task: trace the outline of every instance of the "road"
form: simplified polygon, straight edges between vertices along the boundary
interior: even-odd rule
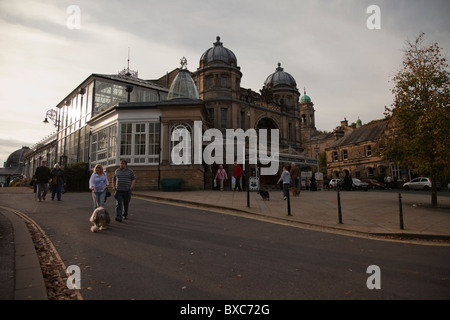
[[[108,230],[96,233],[90,231],[89,217],[92,211],[92,202],[89,193],[68,193],[63,196],[63,201],[35,202],[30,194],[13,194],[0,196],[0,205],[21,211],[38,223],[53,243],[66,266],[74,265],[79,267],[81,272],[81,295],[84,300],[100,299],[105,300],[128,299],[252,300],[345,299],[450,299],[450,246],[411,244],[347,236],[309,230],[197,209],[185,208],[133,198],[130,207],[130,219],[121,223],[113,220]],[[110,198],[105,205],[114,218],[114,203]],[[368,278],[370,283],[380,284],[380,289],[368,289]],[[368,272],[369,266],[379,266],[379,272]]]

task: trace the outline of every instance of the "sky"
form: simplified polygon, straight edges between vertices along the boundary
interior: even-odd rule
[[[413,41],[422,31],[428,44],[438,42],[445,57],[449,57],[450,43],[450,0],[190,0],[126,0],[66,1],[0,0],[0,168],[12,152],[25,146],[31,147],[54,132],[55,126],[43,123],[47,111],[54,108],[68,94],[93,73],[115,74],[127,67],[128,52],[130,52],[130,69],[137,71],[141,79],[156,79],[177,68],[182,57],[187,57],[189,71],[198,69],[200,56],[210,48],[219,36],[225,47],[233,51],[243,74],[241,86],[259,92],[268,76],[274,72],[278,63],[294,77],[301,95],[305,89],[315,106],[316,129],[331,132],[345,118],[351,123],[360,118],[363,124],[384,117],[385,106],[393,104],[393,76],[400,69],[407,40]]]

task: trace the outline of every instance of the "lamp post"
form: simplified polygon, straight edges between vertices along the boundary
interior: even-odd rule
[[[51,121],[55,124],[53,125],[59,129],[59,119],[57,119],[58,115],[58,111],[53,109],[51,109],[46,112],[46,116],[43,122],[47,124],[48,123],[49,123],[48,119],[53,120]]]
[[[56,129],[57,127],[57,133],[55,151],[55,163],[57,163],[58,155],[58,143],[59,137],[60,123],[60,119],[58,119],[58,111],[53,109],[49,109],[51,110],[47,110],[45,118],[43,122],[46,124],[50,122],[47,120],[50,119],[53,123],[55,127]]]

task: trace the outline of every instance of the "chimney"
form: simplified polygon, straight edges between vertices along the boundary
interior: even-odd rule
[[[344,131],[336,129],[334,132],[335,141],[339,140],[340,139],[344,136]]]

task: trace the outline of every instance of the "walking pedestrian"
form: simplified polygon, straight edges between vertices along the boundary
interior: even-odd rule
[[[313,174],[310,181],[311,187],[310,185],[311,191],[317,191],[317,184],[314,174]]]
[[[291,163],[290,174],[291,178],[293,181],[294,186],[296,195],[298,195],[300,192],[299,184],[300,178],[300,171],[299,167],[296,166],[294,162]]]
[[[235,186],[234,190],[235,192],[238,187],[239,191],[242,191],[241,185],[242,169],[239,164],[238,165],[236,160],[234,163],[234,168],[233,175],[235,179]]]
[[[101,164],[97,164],[94,169],[94,171],[91,176],[89,182],[89,186],[92,192],[92,197],[94,205],[94,211],[98,207],[104,207],[105,202],[106,198],[106,193],[109,182]]]
[[[345,174],[344,178],[343,187],[346,191],[350,191],[352,188],[352,179],[348,171],[346,170],[345,169]]]
[[[386,182],[388,189],[391,189],[392,187],[392,178],[388,175],[386,178]]]
[[[122,159],[120,162],[120,166],[115,172],[112,183],[113,188],[115,192],[114,198],[116,199],[116,221],[122,222],[123,217],[126,221],[128,218],[128,209],[131,198],[131,193],[136,181],[136,179],[133,170],[127,167],[127,161]]]
[[[283,183],[283,186],[284,200],[286,200],[289,194],[289,190],[291,179],[290,174],[286,167],[287,166],[283,166],[283,170],[279,180],[278,179],[277,184],[281,182]]]
[[[58,201],[62,201],[61,196],[63,187],[65,184],[65,178],[64,173],[61,169],[58,163],[54,165],[54,168],[51,172],[52,195],[52,199],[53,201],[56,193],[57,199]]]
[[[224,180],[228,179],[226,171],[223,169],[223,165],[220,165],[215,177],[216,180],[219,180],[220,188],[221,191],[223,191]]]
[[[34,180],[37,185],[37,196],[40,203],[42,199],[43,200],[45,201],[45,197],[48,191],[49,185],[49,181],[51,176],[51,172],[50,170],[46,165],[46,161],[44,160],[42,161],[41,162],[41,166],[36,169],[34,176]]]

